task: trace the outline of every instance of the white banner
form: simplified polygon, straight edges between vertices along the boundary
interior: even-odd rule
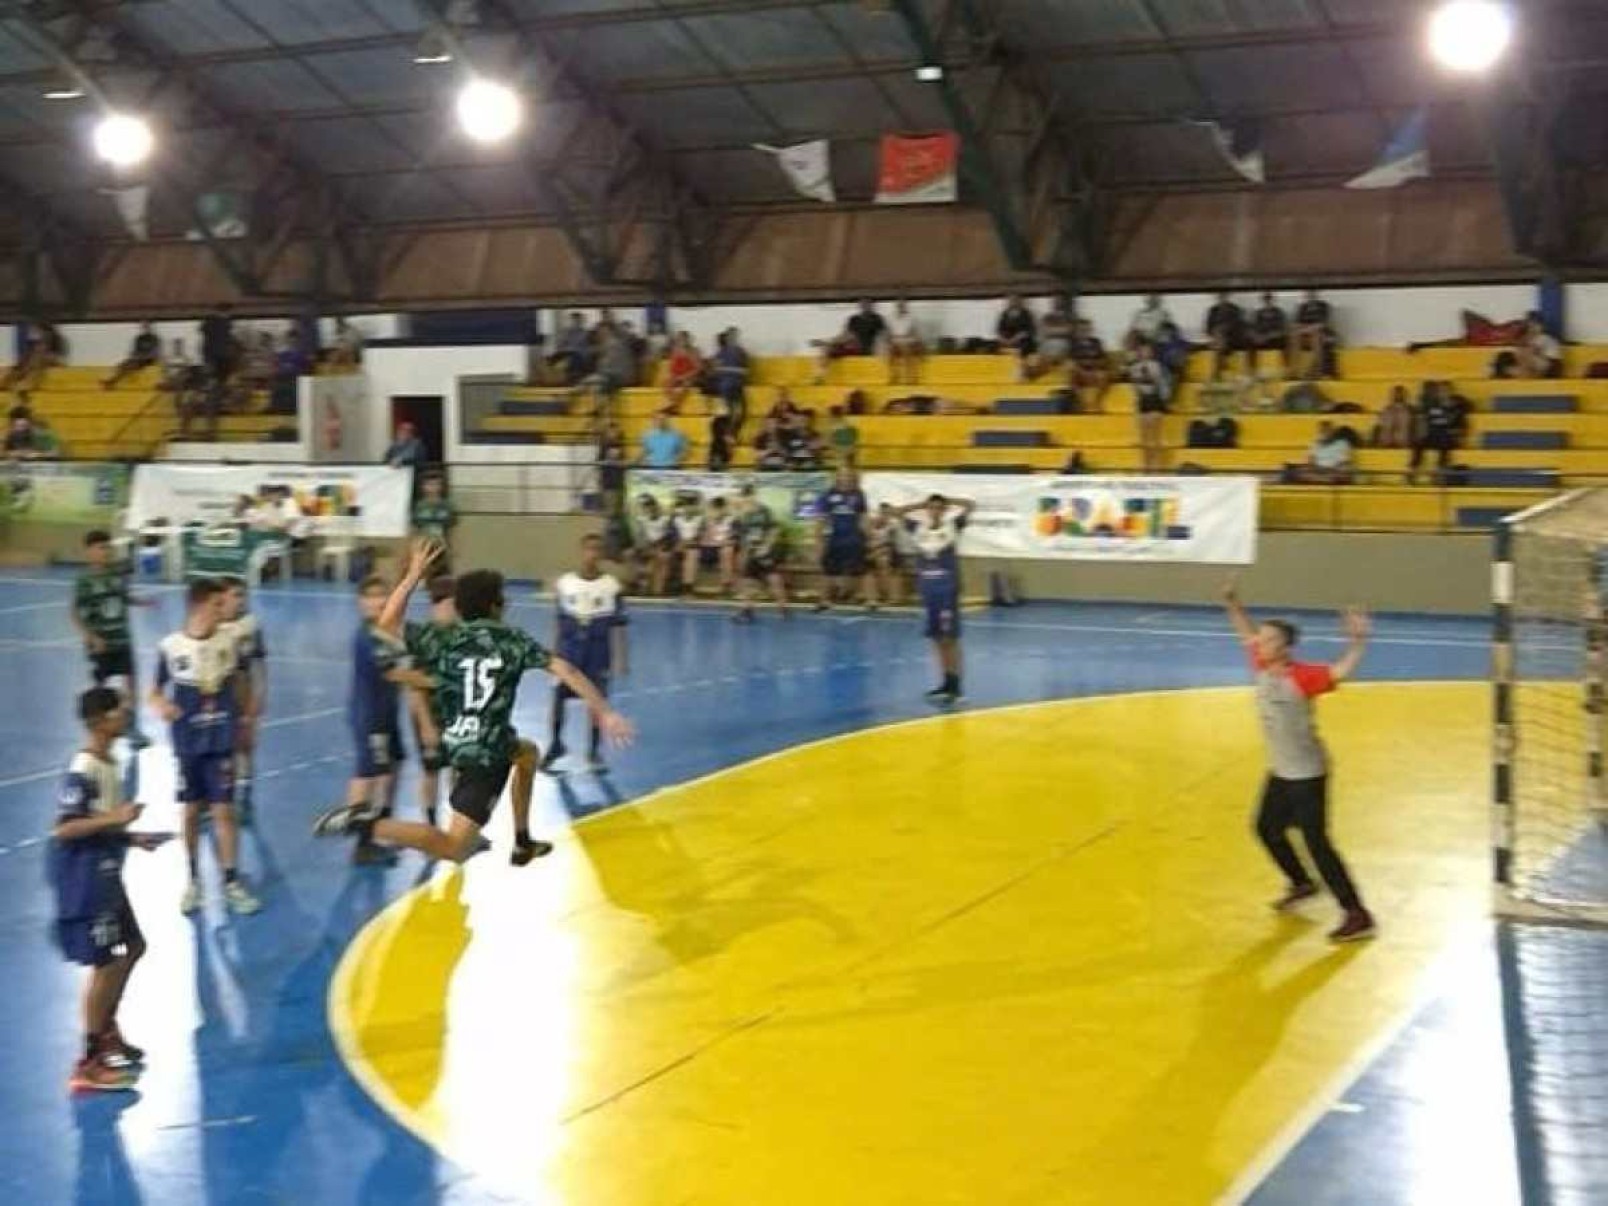
[[[155,463],[136,466],[128,513],[128,527],[133,531],[155,521],[178,525],[197,520],[208,524],[228,522],[236,516],[242,497],[257,501],[288,488],[315,533],[332,520],[342,521],[343,533],[370,538],[399,538],[407,536],[411,525],[412,471],[381,466],[219,465]]]
[[[960,547],[963,554],[983,557],[1230,564],[1254,563],[1258,522],[1258,482],[1255,477],[1229,476],[1171,477],[1126,477],[893,473],[866,473],[862,484],[872,504],[909,505],[935,494],[972,499],[977,504]]]

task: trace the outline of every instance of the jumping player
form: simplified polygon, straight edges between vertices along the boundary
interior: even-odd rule
[[[868,511],[866,496],[859,486],[853,469],[838,469],[833,488],[821,497],[818,512],[818,542],[823,550],[821,566],[826,585],[814,610],[825,612],[833,602],[847,603],[851,600],[855,582],[866,577],[866,519]]]
[[[258,723],[265,710],[267,684],[266,645],[259,619],[248,611],[246,585],[240,579],[226,579],[219,630],[234,642],[249,706],[237,733],[235,765],[235,795],[238,823],[247,828],[252,824],[253,793],[253,763]]]
[[[1273,906],[1283,912],[1318,894],[1317,886],[1287,837],[1289,829],[1300,829],[1316,870],[1343,910],[1342,922],[1328,936],[1336,943],[1372,938],[1377,929],[1327,831],[1329,758],[1315,727],[1314,698],[1333,691],[1356,672],[1364,654],[1369,631],[1368,616],[1358,607],[1343,614],[1349,646],[1333,665],[1295,661],[1291,655],[1300,635],[1295,625],[1279,619],[1255,624],[1239,600],[1236,583],[1230,582],[1222,595],[1233,627],[1247,651],[1255,677],[1257,700],[1271,765],[1263,790],[1256,826],[1259,838],[1288,881],[1286,893]]]
[[[939,704],[953,704],[962,697],[962,676],[960,604],[961,577],[957,544],[976,503],[965,499],[949,499],[935,493],[924,502],[900,508],[914,550],[916,582],[926,615],[925,636],[933,643],[942,675],[941,685],[926,694],[928,699]]]
[[[781,529],[770,509],[758,499],[754,485],[750,483],[741,487],[734,525],[734,532],[740,569],[737,593],[740,607],[733,620],[743,623],[752,623],[754,619],[753,597],[760,583],[767,584],[783,618],[789,617],[788,599],[785,580],[781,570]]]
[[[432,689],[416,684],[408,688],[408,709],[413,721],[421,765],[420,789],[422,813],[428,825],[436,825],[440,774],[446,765],[441,743],[441,721]],[[455,580],[450,576],[440,575],[430,579],[426,588],[430,603],[430,619],[424,622],[407,622],[404,628],[404,641],[407,652],[416,666],[431,664],[442,636],[458,619],[455,602]]]
[[[239,667],[236,642],[219,628],[224,587],[213,579],[199,579],[189,584],[185,626],[161,641],[150,704],[171,726],[171,740],[176,757],[179,802],[183,805],[183,833],[189,865],[189,879],[180,907],[188,915],[199,907],[201,896],[198,871],[201,809],[209,808],[219,862],[223,871],[225,904],[235,914],[250,915],[262,907],[238,875],[238,833],[233,801],[233,777],[237,734],[242,721],[251,724],[250,702]]]
[[[129,589],[129,566],[112,563],[113,549],[110,533],[99,529],[88,532],[83,540],[88,568],[77,578],[70,615],[73,624],[83,640],[89,657],[92,680],[97,687],[115,682],[131,712],[130,739],[137,750],[150,744],[140,729],[136,712],[138,692],[129,618],[130,606],[148,606],[150,601],[133,597]]]
[[[556,648],[558,657],[578,669],[606,696],[611,678],[627,674],[626,618],[623,590],[618,580],[601,570],[603,543],[601,535],[591,534],[582,538],[580,569],[563,575],[557,582]],[[552,704],[550,742],[542,767],[547,770],[566,754],[562,732],[566,703],[577,693],[562,679],[555,686]],[[597,774],[607,770],[601,758],[601,730],[594,716],[590,729],[587,769]]]
[[[110,751],[127,724],[127,709],[117,691],[97,686],[80,696],[78,711],[87,733],[85,748],[73,756],[61,792],[50,854],[51,875],[57,898],[56,937],[64,955],[72,962],[93,968],[83,998],[84,1048],[68,1083],[73,1090],[118,1091],[134,1088],[145,1053],[124,1041],[116,1017],[131,971],[145,952],[145,943],[122,884],[122,865],[128,846],[155,849],[168,835],[128,833],[128,827],[139,819],[144,806],[123,800],[121,773]]]
[[[528,826],[535,765],[533,745],[519,740],[510,722],[520,680],[529,669],[544,669],[569,686],[589,708],[606,738],[623,745],[633,734],[631,723],[614,711],[594,685],[568,662],[554,658],[534,637],[503,624],[504,580],[496,571],[480,570],[459,577],[455,596],[460,622],[447,631],[426,670],[436,683],[444,749],[455,776],[450,801],[452,813],[449,830],[382,817],[369,806],[351,804],[326,812],[315,824],[314,836],[328,837],[352,834],[418,850],[432,857],[461,862],[475,852],[479,838],[512,774],[515,842],[510,862],[520,867],[552,848],[531,838]],[[420,542],[412,549],[408,569],[386,603],[379,626],[382,631],[400,634],[409,597],[423,580],[439,549],[431,542]]]

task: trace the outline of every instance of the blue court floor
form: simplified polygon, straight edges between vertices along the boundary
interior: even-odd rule
[[[136,976],[164,980],[159,1006],[127,1018],[126,1030],[151,1053],[139,1095],[74,1101],[63,1088],[78,1040],[79,971],[61,963],[46,935],[51,916],[43,859],[58,774],[79,743],[71,707],[86,672],[67,619],[68,577],[40,572],[0,579],[0,920],[8,991],[0,999],[0,1203],[402,1203],[499,1201],[467,1170],[450,1166],[377,1107],[345,1072],[328,1031],[325,1006],[331,971],[357,929],[426,870],[412,855],[392,870],[351,869],[340,844],[314,844],[309,819],[341,796],[350,756],[342,717],[353,606],[349,594],[327,587],[265,588],[256,601],[270,651],[269,719],[258,758],[257,827],[245,840],[244,868],[266,900],[261,916],[236,922],[212,902],[193,924],[177,915],[178,851],[130,855],[129,879],[153,952]],[[1415,1018],[1371,1057],[1341,1099],[1292,1124],[1288,1150],[1249,1191],[1258,1204],[1423,1203],[1454,1162],[1466,1183],[1486,1188],[1469,1202],[1543,1201],[1608,1203],[1608,1048],[1599,1017],[1608,991],[1608,937],[1593,931],[1492,930],[1486,942],[1448,953]],[[920,694],[934,683],[928,652],[909,617],[805,616],[737,630],[721,609],[640,606],[632,623],[633,673],[615,694],[642,732],[608,780],[579,776],[541,786],[537,821],[547,826],[800,742],[928,713]],[[1215,611],[1145,607],[1037,605],[967,617],[968,709],[1030,700],[1242,683],[1244,660]],[[1380,622],[1365,674],[1377,680],[1485,679],[1490,656],[1483,623],[1389,616]],[[139,766],[148,827],[176,827],[170,776],[160,744]],[[143,674],[156,638],[179,624],[179,595],[157,586],[136,625]],[[521,702],[520,727],[545,742],[548,691],[534,676]],[[1333,618],[1312,617],[1309,653],[1337,652]],[[549,607],[528,596],[510,617],[546,634]]]

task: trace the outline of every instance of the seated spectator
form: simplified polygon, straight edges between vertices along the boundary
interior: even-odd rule
[[[650,429],[642,436],[642,452],[640,463],[645,467],[655,469],[674,469],[680,467],[686,453],[687,440],[683,434],[671,426],[666,416],[661,413],[653,415]]]
[[[1164,421],[1172,395],[1172,384],[1167,370],[1160,360],[1155,345],[1147,339],[1139,338],[1135,344],[1127,374],[1135,389],[1142,465],[1145,473],[1159,473],[1165,468]]]
[[[1420,467],[1427,451],[1437,453],[1437,470],[1443,472],[1448,468],[1451,452],[1460,446],[1468,427],[1470,407],[1467,402],[1455,396],[1446,382],[1426,381],[1422,388],[1417,409],[1408,479],[1409,484],[1416,483]]]
[[[1305,380],[1333,379],[1338,376],[1336,335],[1332,323],[1332,311],[1328,302],[1321,299],[1317,290],[1309,290],[1297,310],[1291,340],[1291,373]]]
[[[924,346],[915,320],[906,301],[900,300],[896,304],[886,343],[890,384],[915,384],[919,381],[921,360],[924,354]]]
[[[548,359],[549,365],[559,370],[563,384],[571,386],[578,384],[593,371],[593,349],[592,336],[586,327],[584,317],[579,311],[570,313],[568,323],[558,335],[554,352]]]
[[[26,414],[18,415],[14,413],[5,440],[3,450],[7,458],[14,460],[28,460],[41,459],[41,450],[33,419]]]
[[[663,387],[666,402],[664,412],[673,415],[679,414],[681,405],[689,394],[696,389],[704,371],[703,360],[692,340],[690,333],[682,331],[675,335],[665,365]]]
[[[1130,323],[1129,337],[1138,337],[1155,343],[1162,335],[1164,327],[1173,325],[1173,321],[1163,302],[1161,295],[1153,293],[1147,296],[1145,304],[1135,313]]]
[[[825,384],[829,362],[839,357],[876,355],[880,351],[887,333],[887,324],[872,300],[864,299],[859,304],[857,311],[849,317],[840,333],[828,340],[814,341],[818,354],[815,384]]]
[[[1230,293],[1225,291],[1218,294],[1216,302],[1207,313],[1204,324],[1208,345],[1213,352],[1211,380],[1215,382],[1221,380],[1229,357],[1237,352],[1248,352],[1250,348],[1249,332],[1243,310],[1233,301]]]
[[[1081,410],[1085,413],[1097,413],[1102,410],[1103,398],[1111,379],[1111,365],[1104,345],[1095,333],[1091,322],[1079,319],[1076,324],[1076,336],[1071,347],[1071,384],[1079,397]]]
[[[795,423],[784,429],[783,440],[786,450],[787,468],[795,470],[811,470],[820,468],[823,458],[824,444],[816,426],[815,411],[805,411]]]
[[[149,321],[143,323],[131,344],[129,354],[116,367],[110,376],[102,381],[103,389],[112,390],[121,380],[158,362],[161,351],[160,341]]]
[[[1371,441],[1374,446],[1385,448],[1407,448],[1413,443],[1414,413],[1406,387],[1399,385],[1393,388],[1390,400],[1380,413],[1372,433]]]
[[[344,316],[336,318],[333,343],[328,353],[328,363],[333,367],[340,369],[353,369],[360,365],[363,357],[364,341],[362,333],[348,322]]]
[[[1512,380],[1519,379],[1521,375],[1519,357],[1513,349],[1505,349],[1496,355],[1492,362],[1491,371],[1491,378],[1498,380]]]
[[[1563,358],[1561,344],[1545,328],[1540,313],[1533,311],[1526,315],[1523,337],[1513,350],[1517,361],[1518,375],[1533,379],[1550,379],[1561,378],[1563,374]]]
[[[830,411],[832,423],[828,431],[828,439],[836,465],[841,468],[855,468],[857,461],[857,451],[859,439],[859,432],[847,417],[846,408],[842,406],[834,406]]]
[[[1018,362],[1017,381],[1028,381],[1038,372],[1038,355],[1037,323],[1034,315],[1018,295],[1011,295],[996,324],[996,334],[1001,350],[1016,355]]]
[[[723,472],[730,467],[735,453],[735,446],[730,417],[723,414],[716,414],[711,418],[709,448],[707,465],[711,472]]]
[[[1039,373],[1051,372],[1060,367],[1069,364],[1074,359],[1074,346],[1079,334],[1079,324],[1065,298],[1057,296],[1039,324],[1039,356],[1037,369]]]
[[[785,469],[788,463],[788,446],[782,421],[773,413],[767,417],[761,430],[755,440],[756,468],[761,471],[777,471]]]
[[[800,408],[793,402],[788,386],[780,386],[777,392],[777,399],[767,414],[767,418],[776,420],[784,424],[791,423],[801,412]]]
[[[1258,369],[1262,352],[1271,352],[1280,357],[1288,352],[1290,335],[1287,317],[1271,292],[1263,292],[1261,305],[1253,314],[1250,327],[1250,366],[1253,373]]]
[[[1180,383],[1185,380],[1188,370],[1188,362],[1192,347],[1175,323],[1169,322],[1162,325],[1160,336],[1155,342],[1156,356],[1168,373],[1170,385],[1169,401]]]
[[[732,438],[737,439],[746,420],[746,390],[750,373],[750,357],[741,342],[740,331],[734,327],[721,334],[713,362],[717,398],[726,416],[730,420]]]
[[[638,501],[633,534],[633,554],[640,571],[645,572],[647,579],[647,594],[660,595],[667,591],[674,541],[670,517],[663,512],[653,495],[643,494]]]
[[[1351,440],[1330,421],[1320,421],[1316,437],[1309,449],[1307,462],[1303,465],[1291,466],[1286,470],[1286,479],[1292,482],[1310,484],[1349,484],[1354,478],[1354,450]]]

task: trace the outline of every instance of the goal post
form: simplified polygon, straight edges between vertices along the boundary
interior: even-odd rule
[[[1574,491],[1502,520],[1496,528],[1493,574],[1493,845],[1497,910],[1512,917],[1608,925],[1608,795],[1605,791],[1605,727],[1608,723],[1608,488]]]

